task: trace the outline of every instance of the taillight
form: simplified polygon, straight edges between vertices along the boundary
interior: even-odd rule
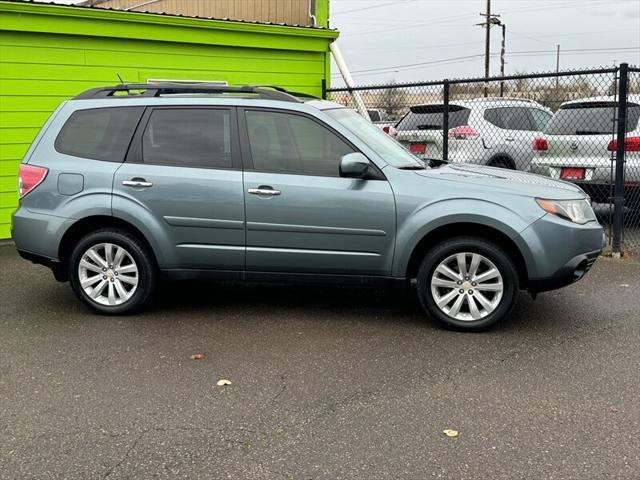
[[[629,137],[625,138],[624,145],[624,152],[636,152],[640,151],[640,137]],[[615,139],[609,143],[608,147],[608,151],[617,152],[618,143]]]
[[[548,149],[548,143],[546,139],[544,138],[539,137],[534,139],[533,144],[533,150],[536,151],[547,151]]]
[[[411,153],[418,154],[425,154],[426,152],[426,144],[424,143],[411,143],[409,149]]]
[[[395,138],[397,134],[397,131],[394,126],[384,126],[382,129],[384,133],[385,133],[393,138]]]
[[[21,164],[19,169],[18,180],[19,197],[23,197],[40,184],[45,178],[48,172],[48,168],[25,164]]]
[[[449,129],[448,134],[449,138],[461,139],[465,139],[479,136],[479,133],[475,129],[468,125],[464,125]]]

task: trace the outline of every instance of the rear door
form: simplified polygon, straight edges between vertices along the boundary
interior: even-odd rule
[[[343,138],[313,117],[289,111],[258,109],[246,109],[241,122],[243,159],[245,163],[244,181],[247,227],[247,276],[252,272],[279,272],[370,275],[390,275],[395,237],[396,212],[394,196],[389,184],[379,172],[377,179],[366,180],[341,177],[339,171],[340,160],[343,155],[354,152],[355,148]]]
[[[484,135],[486,145],[495,150],[493,156],[498,156],[504,154],[513,160],[516,168],[522,170],[528,170],[533,153],[532,145],[535,137],[540,134],[539,125],[545,122],[541,115],[547,112],[529,107],[521,106],[514,106],[510,107],[498,107],[485,109],[483,118],[496,127]],[[534,118],[533,110],[536,110],[536,117]]]
[[[244,201],[235,109],[209,106],[165,106],[148,108],[135,135],[125,163],[117,171],[114,178],[113,209],[123,215],[141,206],[152,215],[158,230],[157,234],[166,236],[172,249],[170,257],[177,261],[167,268],[193,268],[239,270],[244,269]]]

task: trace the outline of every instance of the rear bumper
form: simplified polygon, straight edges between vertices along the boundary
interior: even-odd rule
[[[595,251],[575,256],[553,274],[549,277],[536,279],[529,279],[528,286],[528,290],[532,292],[541,292],[558,289],[576,282],[585,276],[594,264],[602,250]]]
[[[19,249],[17,251],[21,257],[32,262],[33,263],[47,267],[51,269],[56,280],[63,282],[68,280],[68,278],[66,270],[59,260],[42,255]]]

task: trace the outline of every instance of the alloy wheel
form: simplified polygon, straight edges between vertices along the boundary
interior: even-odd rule
[[[439,263],[433,272],[430,283],[432,296],[438,308],[449,317],[462,321],[473,321],[482,319],[494,312],[500,303],[504,290],[503,278],[500,272],[493,262],[481,254],[470,252],[461,252],[449,256]]]
[[[133,296],[137,289],[139,280],[139,269],[131,254],[121,246],[111,243],[100,243],[90,247],[83,253],[78,266],[78,276],[81,287],[89,298],[100,305],[111,306],[120,305],[128,301]]]

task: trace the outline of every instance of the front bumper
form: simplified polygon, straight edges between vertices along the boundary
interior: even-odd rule
[[[578,281],[586,275],[596,261],[602,250],[595,251],[575,256],[553,274],[547,278],[530,279],[528,283],[528,290],[532,292],[541,292],[558,289]]]
[[[588,272],[606,244],[606,239],[603,229],[596,221],[583,225],[579,225],[550,214],[546,214],[521,232],[514,240],[523,255],[527,269],[527,283],[522,287],[534,291],[545,291],[563,287],[580,279]]]

